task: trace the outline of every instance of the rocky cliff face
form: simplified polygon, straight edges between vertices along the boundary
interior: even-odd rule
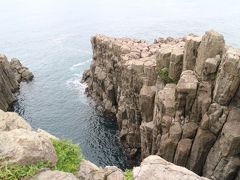
[[[7,110],[12,103],[16,100],[16,98],[14,94],[19,88],[19,83],[22,81],[29,81],[33,78],[33,74],[26,67],[22,66],[22,65],[18,59],[13,59],[9,62],[6,56],[2,54],[0,54],[0,109],[7,111]]]
[[[140,151],[143,159],[152,154],[156,154],[173,163],[184,166],[200,175],[215,179],[234,179],[239,177],[240,163],[240,50],[225,45],[224,37],[219,33],[212,31],[208,31],[201,38],[193,35],[178,39],[168,38],[158,38],[152,45],[144,41],[125,38],[114,38],[98,35],[92,38],[93,60],[90,69],[84,73],[83,80],[88,84],[87,93],[101,105],[105,112],[116,113],[121,139],[129,155],[133,157]]]

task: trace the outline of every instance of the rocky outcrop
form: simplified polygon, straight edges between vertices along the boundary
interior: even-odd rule
[[[232,120],[233,113],[239,120],[240,114],[236,109],[240,108],[240,89],[240,50],[225,45],[224,36],[214,31],[208,31],[201,37],[190,35],[184,38],[175,39],[171,38],[157,38],[153,44],[149,44],[145,41],[125,38],[114,38],[98,35],[92,38],[93,56],[93,61],[89,70],[84,73],[83,79],[87,84],[87,94],[97,101],[104,111],[116,114],[120,132],[120,137],[129,156],[134,158],[140,151],[142,159],[152,154],[157,154],[169,161],[188,168],[201,175],[216,179],[233,179],[238,176],[240,166],[238,162],[240,157],[238,140],[238,133],[240,129],[236,124],[237,120]],[[230,148],[231,153],[222,153]]]
[[[60,171],[54,170],[55,171],[49,170],[43,170],[43,171],[34,176],[35,177],[30,178],[30,180],[77,180],[79,179],[75,176],[73,174]]]
[[[207,178],[201,177],[191,171],[187,170],[186,168],[179,166],[177,166],[167,161],[160,157],[155,155],[152,155],[143,160],[143,161],[139,167],[135,167],[133,170],[133,175],[135,180],[147,180],[145,179],[152,180],[181,180],[208,180]]]
[[[33,76],[33,75],[29,70],[29,69],[23,66],[22,65],[19,60],[15,59],[12,59],[10,63],[9,62],[6,56],[2,54],[0,54],[0,109],[7,111],[10,105],[15,101],[16,101],[16,97],[14,93],[19,89],[19,83],[22,81],[28,81],[32,80]]]
[[[25,120],[15,113],[11,112],[4,112],[0,110],[0,157],[1,157],[0,161],[0,165],[11,164],[25,165],[26,164],[33,164],[41,161],[45,162],[49,162],[53,165],[55,165],[57,160],[56,154],[53,146],[50,139],[47,136],[35,131],[33,131],[31,127]]]

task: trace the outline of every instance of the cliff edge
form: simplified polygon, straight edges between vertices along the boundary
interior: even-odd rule
[[[27,68],[22,65],[18,59],[14,58],[9,62],[6,56],[2,54],[0,54],[0,109],[7,111],[10,105],[15,101],[16,101],[16,97],[14,93],[18,91],[19,87],[19,83],[22,81],[29,81],[33,79],[33,75],[31,71]]]
[[[103,107],[104,111],[116,114],[120,132],[120,137],[127,152],[133,158],[140,153],[142,158],[155,154],[174,164],[186,167],[196,173],[212,179],[239,179],[240,168],[240,50],[226,45],[222,35],[214,31],[208,31],[201,37],[191,34],[183,38],[157,38],[152,45],[145,41],[126,38],[114,38],[101,35],[97,35],[92,38],[93,59],[90,69],[83,74],[83,80],[88,85],[86,92]]]

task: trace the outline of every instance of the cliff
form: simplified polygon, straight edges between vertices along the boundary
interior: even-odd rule
[[[123,171],[114,166],[98,167],[89,161],[83,159],[82,155],[78,153],[79,151],[78,146],[68,143],[64,140],[60,140],[56,137],[41,129],[35,130],[22,118],[18,114],[11,112],[5,112],[1,110],[0,111],[0,179],[15,180],[21,179],[28,180],[60,180],[58,179],[68,180],[131,180],[125,177]],[[130,179],[143,180],[147,179],[152,180],[178,179],[187,180],[207,180],[207,178],[200,177],[194,173],[182,167],[180,167],[166,161],[158,156],[150,156],[142,162],[140,167],[135,167],[133,170],[133,175]]]
[[[120,132],[120,136],[127,153],[134,158],[140,152],[142,159],[154,153],[177,165],[184,166],[198,174],[213,179],[237,179],[240,173],[240,50],[226,45],[222,35],[214,31],[208,31],[201,38],[192,34],[182,38],[157,38],[152,45],[145,41],[126,38],[114,38],[101,35],[97,35],[92,38],[93,59],[90,69],[84,72],[83,80],[88,86],[86,90],[87,94],[97,101],[104,111],[116,114]]]
[[[33,74],[25,67],[21,64],[19,60],[15,58],[10,61],[12,62],[9,62],[6,56],[2,54],[0,54],[0,109],[6,111],[13,102],[16,101],[16,97],[14,93],[19,89],[19,83],[22,81],[28,81],[32,80],[33,76]]]

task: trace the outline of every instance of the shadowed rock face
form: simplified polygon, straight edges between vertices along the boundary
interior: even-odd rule
[[[29,70],[29,69],[23,66],[18,59],[13,58],[9,64],[9,62],[6,56],[2,54],[0,54],[0,109],[6,111],[13,102],[17,100],[14,94],[19,88],[19,83],[22,81],[29,81],[33,79],[33,75]]]
[[[154,44],[149,44],[144,41],[125,38],[114,38],[98,35],[92,38],[93,60],[91,68],[84,73],[83,80],[88,84],[87,93],[101,105],[106,112],[115,113],[119,126],[121,139],[129,155],[133,157],[141,150],[141,157],[144,158],[151,154],[157,154],[169,161],[186,167],[201,175],[217,179],[234,179],[239,173],[239,145],[238,141],[240,129],[237,124],[240,114],[239,110],[240,106],[239,94],[240,76],[240,50],[226,46],[222,35],[214,31],[208,31],[201,38],[191,34],[185,38],[174,39],[170,38],[165,39],[161,38],[155,40]]]

